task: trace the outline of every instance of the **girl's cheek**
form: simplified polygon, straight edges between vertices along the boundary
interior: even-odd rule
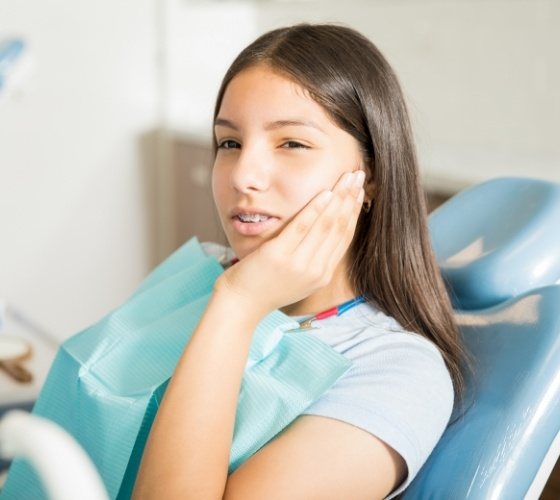
[[[218,160],[214,163],[211,173],[211,181],[212,189],[213,193],[217,193],[223,191],[223,187],[227,180],[227,175],[230,170],[225,162]]]
[[[341,166],[335,164],[335,162],[318,162],[307,165],[307,168],[302,168],[299,173],[297,181],[298,186],[298,190],[306,194],[309,200],[310,200],[322,191],[332,189],[340,176],[344,170]]]
[[[319,193],[325,189],[324,184],[324,179],[321,179],[319,175],[314,177],[301,178],[287,186],[286,187],[286,199],[291,201],[289,202],[293,208],[293,215],[294,215],[304,209]]]

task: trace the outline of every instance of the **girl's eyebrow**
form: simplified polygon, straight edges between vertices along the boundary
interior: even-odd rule
[[[283,120],[278,120],[271,122],[265,123],[264,130],[268,131],[278,129],[283,127],[292,126],[302,126],[311,127],[316,129],[323,133],[326,133],[319,125],[314,122],[310,120],[288,119]],[[240,129],[231,121],[223,118],[217,117],[214,123],[214,127],[218,126],[222,126],[230,128],[237,131]]]

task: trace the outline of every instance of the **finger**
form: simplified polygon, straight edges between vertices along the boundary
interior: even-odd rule
[[[321,245],[326,234],[332,227],[341,208],[344,198],[348,193],[352,182],[352,176],[351,172],[346,172],[340,176],[333,189],[333,195],[323,210],[319,213],[295,251],[293,257],[305,262],[311,262],[320,245]]]
[[[331,255],[327,266],[327,270],[334,270],[349,248],[355,233],[360,213],[361,213],[365,192],[363,188],[361,188],[354,206],[352,216],[349,220],[349,223],[344,237],[340,240],[339,244],[335,250]]]
[[[350,244],[353,237],[362,207],[365,194],[364,185],[365,175],[363,174],[360,176],[356,176],[352,188],[352,196],[348,196],[346,210],[345,212],[343,208],[344,214],[348,214],[347,225],[340,238],[337,238],[338,245],[334,255],[338,253],[342,256]]]
[[[311,257],[325,256],[330,254],[337,246],[348,225],[349,218],[351,217],[352,209],[356,199],[354,193],[359,193],[359,183],[363,184],[363,174],[357,175],[349,173],[345,175],[337,185],[333,191],[334,194],[333,199],[318,218],[314,226],[300,246],[300,251]]]
[[[297,249],[297,256],[307,262],[314,262],[314,265],[326,264],[327,258],[336,248],[345,234],[349,223],[352,218],[353,208],[356,202],[355,192],[360,190],[359,183],[363,183],[363,174],[357,176],[350,173],[343,175],[333,190],[333,198],[317,218],[313,226],[309,231]]]
[[[352,189],[350,194],[345,197],[344,202],[337,215],[338,219],[331,231],[325,235],[323,243],[316,252],[316,258],[323,262],[327,270],[334,269],[338,262],[343,256],[350,244],[354,233],[360,212],[364,194],[363,193],[363,188],[356,184],[354,186],[357,190],[358,196],[354,195],[354,189]]]
[[[293,218],[284,228],[278,237],[278,243],[285,254],[292,254],[306,236],[318,217],[329,203],[333,196],[333,192],[329,190],[320,193],[316,196],[301,210]]]
[[[319,194],[313,199],[299,212],[294,217],[282,231],[278,238],[277,244],[281,247],[281,251],[285,254],[293,255],[296,251],[300,250],[300,246],[319,217],[326,207],[331,203],[335,193],[346,190],[352,187],[352,172],[346,172],[339,178],[332,191],[325,191]],[[307,255],[314,250],[310,250],[301,252]]]

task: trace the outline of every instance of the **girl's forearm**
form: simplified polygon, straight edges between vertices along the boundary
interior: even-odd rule
[[[238,397],[254,329],[265,314],[232,296],[225,290],[216,290],[210,300],[208,306],[183,353],[168,386],[150,433],[137,478],[133,495],[134,500],[160,498],[164,491],[166,499],[179,499],[214,500],[221,499],[225,489]]]

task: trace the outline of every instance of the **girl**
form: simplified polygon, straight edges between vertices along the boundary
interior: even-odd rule
[[[347,26],[303,24],[267,32],[242,51],[227,71],[218,94],[214,117],[215,157],[212,182],[214,198],[225,233],[239,261],[227,269],[216,282],[212,297],[176,368],[152,428],[139,471],[133,495],[135,499],[161,498],[163,488],[167,499],[392,499],[410,483],[448,425],[455,399],[464,388],[460,369],[464,356],[447,294],[431,250],[424,202],[407,111],[396,76],[374,44]],[[228,477],[228,462],[234,427],[236,404],[253,332],[260,321],[276,308],[300,321],[312,319],[313,333],[354,362],[350,370],[290,425]],[[344,305],[345,313],[313,321],[313,316],[336,305]]]

